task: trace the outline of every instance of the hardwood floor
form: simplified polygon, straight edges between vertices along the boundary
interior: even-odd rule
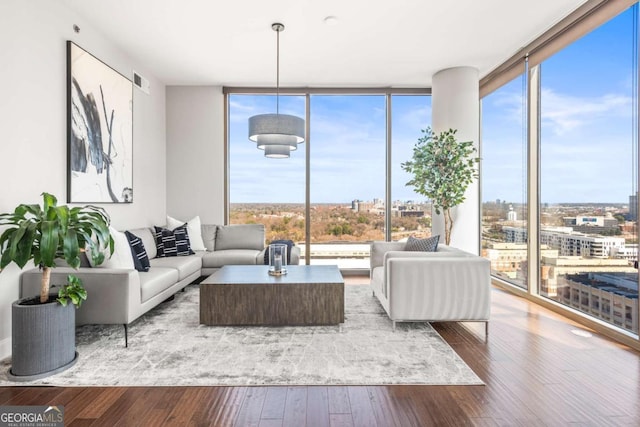
[[[434,324],[435,328],[487,385],[481,386],[393,386],[237,387],[109,387],[6,387],[0,389],[0,405],[65,405],[65,426],[161,426],[207,425],[222,426],[434,426],[492,425],[511,426],[562,426],[566,425],[613,426],[640,424],[640,353],[596,335],[589,338],[576,335],[571,330],[585,329],[549,310],[494,288],[489,337],[485,343],[483,324]],[[346,278],[349,285],[368,283],[368,279]]]

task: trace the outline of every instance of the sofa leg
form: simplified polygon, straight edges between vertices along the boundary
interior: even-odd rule
[[[392,321],[392,329],[395,333],[396,329],[396,321]]]
[[[128,348],[128,326],[127,324],[123,324],[124,328],[125,344],[125,348]]]
[[[485,321],[485,342],[488,338],[489,330],[489,322],[487,321]]]

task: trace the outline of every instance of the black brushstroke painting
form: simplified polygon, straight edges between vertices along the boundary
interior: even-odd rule
[[[76,79],[72,78],[72,131],[71,170],[81,172],[87,172],[87,157],[94,166],[99,174],[103,172],[103,152],[100,121],[98,110],[96,104],[95,99],[91,93],[85,97]]]
[[[70,41],[68,41],[68,145],[68,202],[117,203],[133,203],[132,169],[132,85],[131,81]]]

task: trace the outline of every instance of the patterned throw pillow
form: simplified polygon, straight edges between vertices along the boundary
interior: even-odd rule
[[[206,249],[202,236],[202,230],[200,217],[196,216],[187,222],[187,232],[188,232],[191,249],[194,250],[205,251]],[[172,230],[180,226],[186,222],[180,221],[172,217],[167,215],[167,228]]]
[[[172,230],[155,226],[155,235],[157,251],[157,257],[162,257],[185,256],[194,254],[190,247],[190,243],[187,230],[187,224],[185,224]]]
[[[143,243],[141,239],[137,236],[129,231],[125,231],[125,234],[129,242],[134,263],[134,266],[137,271],[146,272],[150,269],[150,262]]]
[[[407,243],[405,247],[405,251],[418,251],[433,252],[437,251],[437,248],[439,239],[439,235],[437,235],[424,239],[418,239],[411,236],[408,238]]]

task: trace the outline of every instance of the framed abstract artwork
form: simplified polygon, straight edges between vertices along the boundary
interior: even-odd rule
[[[116,71],[71,41],[67,41],[67,107],[68,161],[67,198],[69,203],[133,203],[133,88],[131,80]]]

